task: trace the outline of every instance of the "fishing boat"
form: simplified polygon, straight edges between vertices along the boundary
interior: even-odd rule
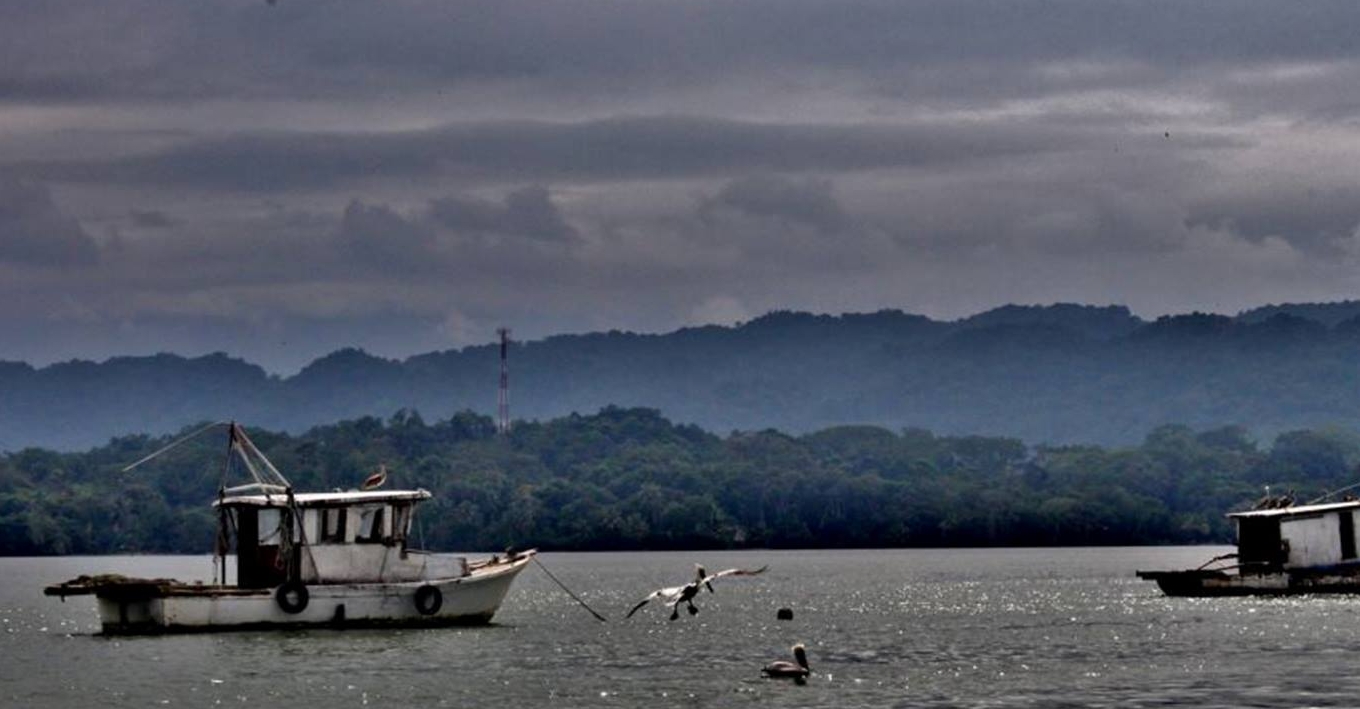
[[[253,480],[247,484],[220,488],[217,500],[218,534],[214,554],[213,584],[111,575],[84,576],[43,589],[51,596],[94,595],[105,634],[142,634],[317,626],[341,627],[474,625],[491,622],[515,578],[535,556],[534,549],[477,559],[422,551],[407,547],[417,506],[432,496],[427,490],[377,490],[386,481],[386,469],[372,475],[359,490],[298,493],[236,423],[230,423],[227,470],[238,460]],[[186,438],[128,467],[133,467],[178,444]],[[232,571],[236,582],[227,583]]]
[[[1293,505],[1291,496],[1272,498],[1268,496],[1255,509],[1228,514],[1236,523],[1238,540],[1236,552],[1214,557],[1196,569],[1165,571],[1137,571],[1138,578],[1155,581],[1163,592],[1170,596],[1202,596],[1281,595],[1323,593],[1360,593],[1360,558],[1357,554],[1355,514],[1360,508],[1360,500],[1350,499],[1337,502]]]

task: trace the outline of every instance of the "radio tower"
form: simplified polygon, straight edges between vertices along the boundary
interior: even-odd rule
[[[497,332],[500,338],[500,373],[497,430],[500,434],[508,433],[510,427],[509,408],[508,347],[510,331],[508,328],[499,328]]]

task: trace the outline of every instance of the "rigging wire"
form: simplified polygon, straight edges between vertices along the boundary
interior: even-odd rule
[[[1333,496],[1339,493],[1351,490],[1360,487],[1360,483],[1355,483],[1327,492],[1322,495],[1307,502],[1306,504],[1316,504]]]
[[[154,452],[122,468],[120,472],[128,472],[137,467],[167,452],[213,428],[225,425],[230,425],[230,422],[224,421],[217,421],[209,424],[166,445]]]

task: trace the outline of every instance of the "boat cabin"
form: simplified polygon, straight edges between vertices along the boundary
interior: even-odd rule
[[[1228,514],[1238,523],[1238,562],[1244,571],[1273,571],[1360,564],[1357,546],[1355,514],[1360,508],[1360,501],[1345,502],[1253,510]]]
[[[408,551],[407,546],[415,505],[431,497],[429,491],[407,490],[286,494],[261,492],[224,496],[215,503],[220,513],[222,540],[235,540],[238,588],[266,588],[276,586],[293,576],[308,584],[323,583],[397,581],[424,577],[428,564],[421,552]]]

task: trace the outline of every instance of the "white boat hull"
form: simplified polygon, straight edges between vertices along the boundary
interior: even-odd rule
[[[419,627],[484,624],[490,622],[514,580],[533,557],[528,553],[516,559],[479,569],[466,576],[396,583],[352,583],[307,585],[308,600],[303,608],[290,613],[277,600],[275,589],[240,589],[229,587],[178,585],[160,588],[150,593],[114,588],[95,592],[104,634],[146,634],[321,626],[332,627],[413,626]],[[424,591],[424,613],[416,601],[417,591],[426,585],[438,590],[438,608],[429,601],[434,592]]]

